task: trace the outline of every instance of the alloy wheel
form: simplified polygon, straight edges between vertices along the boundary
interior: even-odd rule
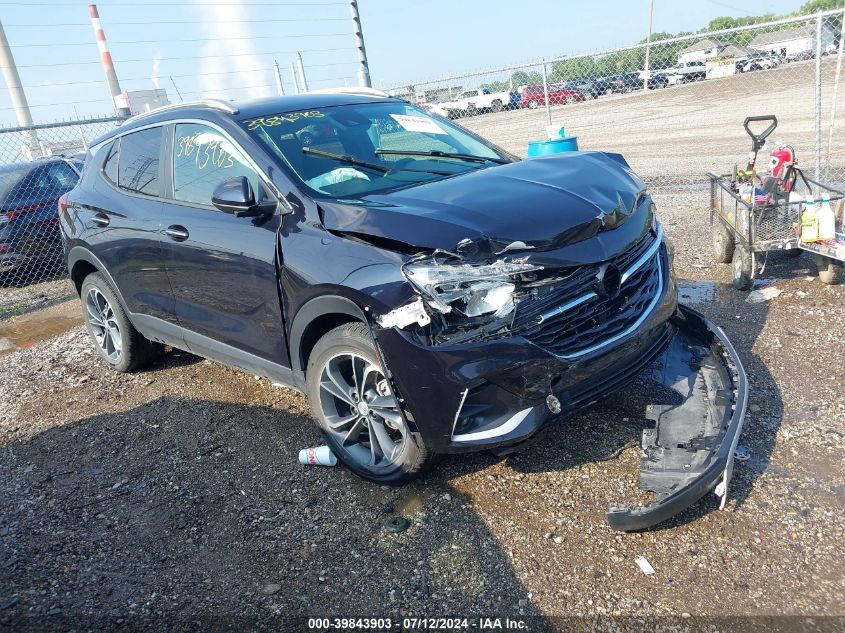
[[[86,303],[87,319],[94,337],[104,354],[111,362],[116,363],[120,358],[122,351],[122,337],[113,308],[107,298],[96,288],[91,288],[86,297]]]
[[[360,465],[372,469],[388,468],[399,462],[408,434],[408,429],[397,402],[380,367],[362,356],[352,353],[344,353],[332,357],[324,365],[320,373],[319,388],[320,403],[325,421],[325,427],[348,457]]]

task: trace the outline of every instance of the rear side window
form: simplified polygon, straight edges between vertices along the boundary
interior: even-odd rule
[[[110,146],[106,154],[106,158],[103,164],[103,174],[112,184],[117,185],[118,175],[118,164],[119,156],[120,138],[118,138]]]
[[[136,193],[152,196],[161,196],[161,181],[159,177],[159,162],[161,142],[161,128],[153,128],[123,135],[120,140],[117,183],[120,188]]]

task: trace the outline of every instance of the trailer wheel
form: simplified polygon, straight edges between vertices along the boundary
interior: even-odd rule
[[[803,252],[801,248],[792,248],[784,251],[787,257],[794,259],[799,259]]]
[[[819,279],[824,283],[830,285],[837,285],[842,283],[845,266],[843,263],[833,259],[817,255],[815,261],[818,271]]]
[[[745,244],[740,242],[735,244],[732,261],[732,268],[733,276],[732,283],[734,288],[743,291],[750,290],[753,285],[754,267],[754,255]]]
[[[730,263],[733,259],[735,247],[735,240],[732,231],[719,220],[711,216],[711,228],[714,256],[716,263]]]

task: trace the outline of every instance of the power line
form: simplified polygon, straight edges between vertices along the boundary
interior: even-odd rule
[[[298,51],[274,51],[263,52],[259,51],[254,53],[227,53],[211,55],[189,56],[165,57],[160,58],[160,61],[176,61],[217,58],[226,58],[248,56],[277,55],[292,54]],[[32,68],[62,66],[89,65],[100,65],[103,63],[99,60],[87,61],[65,62],[22,65],[18,64],[18,68]],[[299,52],[320,53],[328,52],[345,51],[351,50],[345,46],[344,48],[300,50]],[[137,59],[117,59],[115,63],[149,63],[153,60],[149,57]]]
[[[281,35],[277,34],[262,36],[222,37],[192,38],[188,39],[180,38],[179,42],[190,42],[225,41],[268,39],[291,38],[322,37],[344,37],[350,35],[350,33],[333,33],[329,34],[311,34]],[[15,45],[10,46],[14,48],[38,47],[77,46],[90,46],[96,43],[92,41],[90,42],[54,44],[56,43],[46,43]],[[110,44],[118,44],[122,45],[133,44],[161,44],[163,40],[135,40],[131,41],[110,41]]]
[[[348,18],[274,18],[266,19],[226,20],[226,24],[239,23],[260,23],[293,22],[348,21]],[[118,25],[131,26],[146,26],[165,25],[198,24],[198,20],[181,20],[179,21],[154,21],[140,22],[136,21],[130,22],[108,21],[108,26]],[[62,27],[85,27],[90,28],[90,22],[84,23],[65,23],[43,24],[4,24],[4,27],[29,28]]]

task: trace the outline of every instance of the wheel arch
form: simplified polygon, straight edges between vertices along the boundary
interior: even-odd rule
[[[89,250],[80,246],[75,246],[69,250],[67,260],[69,273],[78,294],[81,294],[81,289],[85,278],[90,274],[94,272],[98,272],[105,276],[107,281],[119,300],[124,311],[131,322],[130,314],[121,292],[111,275],[101,260]]]
[[[345,297],[335,295],[318,297],[310,300],[298,310],[292,324],[289,337],[292,368],[295,371],[305,372],[310,354],[318,340],[329,331],[343,324],[356,321],[361,322],[369,326],[369,322],[363,309],[352,300]]]

